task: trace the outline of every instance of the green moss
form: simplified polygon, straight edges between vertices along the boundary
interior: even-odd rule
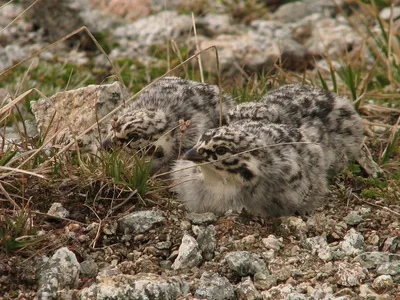
[[[384,198],[384,194],[380,189],[376,188],[369,188],[371,189],[366,189],[362,190],[361,195],[362,197],[367,198],[377,199],[378,198]]]
[[[384,178],[366,178],[358,176],[356,178],[356,182],[366,188],[377,188],[381,190],[382,190],[387,187],[388,183],[386,179]]]

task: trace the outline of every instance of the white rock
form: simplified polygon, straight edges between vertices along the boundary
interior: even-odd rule
[[[200,264],[202,260],[202,256],[197,242],[191,235],[185,234],[182,239],[182,242],[179,248],[179,252],[177,257],[172,265],[172,269],[175,270],[190,268],[194,267]]]

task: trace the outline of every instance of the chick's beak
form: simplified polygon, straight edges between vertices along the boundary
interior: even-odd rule
[[[184,154],[182,158],[184,160],[188,160],[193,162],[197,162],[199,163],[204,162],[204,157],[197,152],[198,149],[195,147],[194,147]]]

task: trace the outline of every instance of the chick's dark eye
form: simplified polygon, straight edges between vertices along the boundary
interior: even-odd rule
[[[222,155],[226,154],[229,150],[229,149],[223,146],[218,146],[220,147],[217,147],[215,151],[217,155]]]
[[[127,135],[128,140],[132,141],[136,141],[139,140],[139,134],[135,133],[130,133],[129,135],[128,133],[128,137]]]

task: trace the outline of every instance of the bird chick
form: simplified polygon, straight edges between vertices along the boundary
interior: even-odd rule
[[[176,160],[172,175],[175,184],[172,190],[178,194],[179,200],[183,202],[190,211],[197,212],[211,212],[222,214],[229,210],[240,211],[244,208],[250,213],[264,217],[297,214],[301,214],[311,210],[319,203],[327,188],[326,176],[327,170],[323,151],[320,145],[311,142],[307,135],[303,130],[284,124],[268,124],[257,121],[234,122],[229,125],[206,131],[199,139],[196,145],[185,154],[182,160]]]
[[[233,108],[228,115],[229,122],[233,122],[241,120],[256,120],[268,123],[287,124],[301,129],[306,131],[311,128],[314,128],[308,134],[309,138],[314,142],[320,143],[324,149],[325,156],[327,164],[334,173],[341,172],[347,165],[348,160],[355,159],[358,157],[363,139],[363,126],[361,117],[357,114],[349,100],[334,93],[314,87],[300,84],[292,84],[280,87],[269,92],[258,103],[243,103]]]
[[[114,121],[108,134],[103,143],[103,147],[109,149],[121,148],[131,153],[143,154],[147,157],[151,158],[152,172],[167,170],[172,159],[178,158],[179,146],[184,151],[192,147],[196,142],[201,133],[211,128],[218,127],[220,118],[220,103],[219,88],[214,85],[205,84],[176,77],[164,77],[146,91],[142,93],[138,99],[120,113]],[[226,116],[228,111],[233,105],[233,100],[229,95],[223,94],[222,115]],[[179,128],[179,120],[189,121],[190,125],[186,129],[182,138]],[[226,123],[225,117],[222,123]]]

